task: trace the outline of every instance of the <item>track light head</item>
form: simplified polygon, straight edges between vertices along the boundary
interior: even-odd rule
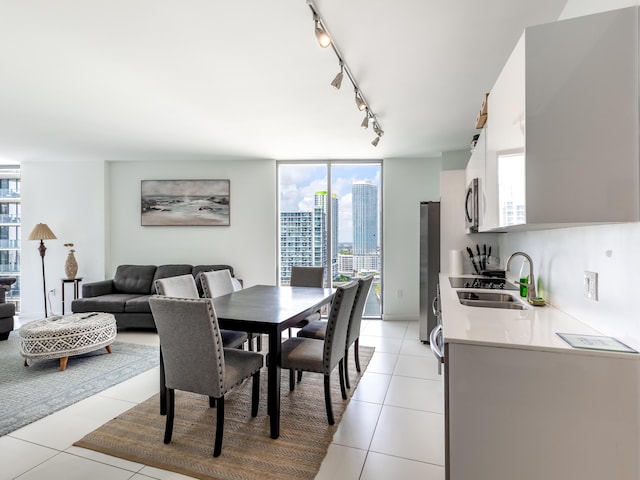
[[[335,77],[331,83],[331,86],[338,90],[340,89],[344,74],[344,66],[341,60],[340,65],[340,71]]]
[[[375,137],[373,141],[370,143],[375,147],[377,147],[380,140],[380,136],[376,136],[378,137]]]
[[[315,31],[316,36],[320,46],[324,48],[328,47],[331,43],[331,39],[329,35],[320,23],[318,15],[314,15]]]
[[[373,125],[373,129],[376,134],[380,137],[384,135],[384,132],[380,127],[377,121],[375,121]]]
[[[356,90],[355,97],[355,102],[358,109],[358,110],[363,111],[368,108],[366,104],[363,100],[358,90]]]
[[[367,129],[368,128],[369,120],[369,114],[368,110],[366,110],[366,114],[361,124],[361,126],[363,129]]]

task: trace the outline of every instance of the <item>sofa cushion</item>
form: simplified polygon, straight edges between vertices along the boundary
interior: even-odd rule
[[[152,294],[156,294],[155,285],[155,280],[171,277],[189,274],[193,273],[192,272],[192,265],[182,264],[169,264],[158,266],[154,275],[153,281],[151,285],[151,289],[146,293]],[[150,309],[146,310],[150,312]]]
[[[124,312],[129,313],[151,313],[149,302],[150,295],[143,295],[127,300],[124,307]]]
[[[153,285],[153,280],[157,267],[154,265],[120,265],[117,268],[114,278],[114,288],[117,293],[136,294],[149,294]]]
[[[230,272],[232,277],[234,276],[233,267],[228,265],[218,264],[213,265],[197,265],[193,267],[192,273],[195,279],[199,294],[202,297],[204,294],[201,282],[199,273],[202,272],[220,270],[228,269]]]
[[[93,312],[119,313],[125,311],[125,304],[132,299],[139,297],[141,295],[135,294],[129,294],[119,293],[117,294],[110,294],[97,297],[93,297],[78,299],[72,301],[72,310],[74,313]]]

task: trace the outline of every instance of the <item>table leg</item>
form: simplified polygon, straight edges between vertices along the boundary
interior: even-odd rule
[[[281,334],[279,331],[269,333],[269,339],[268,380],[268,412],[270,416],[270,422],[271,438],[275,439],[279,438],[280,411],[280,372]]]
[[[109,345],[105,347],[108,353],[111,354],[112,352],[112,347],[113,346]]]

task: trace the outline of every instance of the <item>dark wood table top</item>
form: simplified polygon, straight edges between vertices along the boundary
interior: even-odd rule
[[[296,287],[280,286],[256,285],[227,295],[214,298],[214,305],[218,319],[223,327],[233,324],[246,324],[247,331],[267,333],[275,328],[284,329],[296,323],[329,302],[336,289],[328,288]]]

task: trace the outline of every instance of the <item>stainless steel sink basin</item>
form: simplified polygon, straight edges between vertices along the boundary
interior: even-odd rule
[[[478,307],[493,308],[508,309],[523,310],[528,308],[512,295],[504,293],[484,292],[478,292],[458,291],[457,294],[462,305]]]

